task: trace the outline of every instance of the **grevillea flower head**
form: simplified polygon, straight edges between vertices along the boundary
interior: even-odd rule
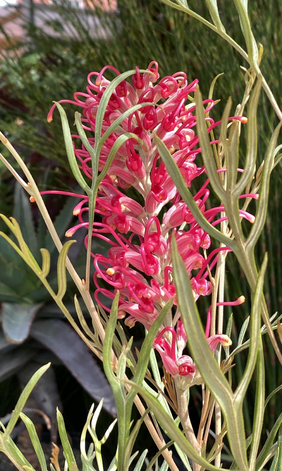
[[[116,153],[99,188],[96,201],[95,220],[91,229],[92,237],[101,239],[109,245],[108,254],[92,253],[94,266],[95,300],[106,310],[110,310],[103,299],[112,299],[118,289],[120,293],[118,317],[131,327],[139,321],[149,330],[164,305],[172,298],[177,312],[177,299],[172,273],[171,238],[174,233],[178,249],[190,277],[195,300],[212,292],[209,274],[216,262],[220,252],[230,251],[227,247],[220,247],[209,252],[211,244],[210,237],[198,224],[180,195],[158,152],[155,142],[156,135],[168,148],[188,187],[205,173],[205,167],[199,166],[198,157],[201,151],[196,130],[195,106],[192,95],[196,90],[198,80],[188,83],[186,74],[182,71],[160,79],[157,62],[151,62],[146,70],[142,72],[137,66],[131,82],[123,80],[118,84],[108,100],[101,127],[103,143],[100,147],[98,170],[102,171],[117,140],[124,134],[123,144],[115,147]],[[74,93],[74,100],[60,100],[82,108],[82,124],[85,131],[90,133],[89,144],[94,148],[97,111],[104,94],[111,82],[103,75],[109,68],[119,77],[119,71],[111,66],[106,66],[99,72],[90,72],[85,92]],[[159,352],[168,371],[174,374],[194,376],[196,369],[193,360],[182,354],[186,342],[182,327],[178,325],[177,332],[171,327],[163,328],[153,344]],[[223,207],[205,208],[209,196],[208,179],[194,196],[195,203],[210,223],[217,224],[226,218],[222,217]],[[73,148],[80,168],[88,178],[93,178],[91,156],[78,135],[73,135]],[[74,210],[80,223],[69,230],[66,235],[72,236],[79,227],[88,227],[88,197],[83,197]],[[214,105],[212,98],[203,101],[205,108],[208,133],[218,125],[209,115]],[[252,221],[251,215],[241,210],[241,216]],[[50,122],[55,104],[47,115]],[[117,126],[113,127],[114,120],[118,120]],[[211,340],[212,351],[215,343]],[[132,194],[139,195],[135,199]]]

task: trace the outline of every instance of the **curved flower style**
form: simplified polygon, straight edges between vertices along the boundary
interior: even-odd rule
[[[91,253],[96,271],[94,277],[96,301],[105,309],[109,310],[102,298],[113,298],[116,291],[120,291],[118,318],[125,318],[125,323],[131,327],[138,321],[149,329],[166,302],[172,298],[177,309],[176,293],[172,275],[171,246],[171,234],[175,234],[178,249],[189,274],[195,299],[210,294],[213,288],[208,275],[215,264],[220,251],[229,251],[227,247],[214,249],[208,254],[211,243],[209,235],[201,228],[180,196],[174,183],[158,153],[154,139],[156,135],[165,143],[177,164],[188,187],[200,176],[205,173],[205,168],[196,164],[196,159],[201,150],[198,146],[199,139],[195,131],[196,124],[195,107],[191,94],[196,91],[197,79],[189,84],[185,73],[181,72],[159,79],[158,64],[152,61],[142,74],[137,66],[131,84],[123,80],[111,95],[104,114],[102,126],[102,137],[116,119],[120,118],[120,123],[104,141],[99,158],[99,172],[103,169],[115,142],[123,133],[127,139],[118,149],[106,175],[100,185],[96,202],[96,217],[91,234],[109,243],[108,257],[98,253]],[[73,100],[61,100],[80,106],[83,112],[82,124],[86,131],[95,131],[97,109],[105,91],[110,83],[103,75],[107,68],[120,75],[115,68],[106,65],[100,73],[93,72],[88,75],[88,85],[85,93],[76,92]],[[155,346],[171,374],[193,375],[195,367],[191,358],[174,353],[176,340],[172,327],[165,327],[156,339]],[[223,206],[206,209],[209,192],[207,179],[193,198],[205,217],[214,225],[227,218],[222,217]],[[78,135],[73,135],[74,151],[81,169],[88,177],[92,178],[91,157]],[[80,194],[81,200],[74,210],[79,219],[79,224],[69,230],[66,235],[71,236],[81,227],[88,227],[88,198]],[[217,125],[208,114],[214,104],[213,100],[204,100],[208,133]],[[172,336],[172,345],[163,335],[169,330]],[[252,216],[241,210],[241,216],[252,221]],[[48,121],[52,119],[55,104],[49,112]],[[128,113],[134,105],[140,105],[139,110]],[[91,136],[89,143],[93,147],[96,140]],[[126,111],[126,117],[121,119]]]
[[[182,321],[178,320],[176,332],[172,327],[167,327],[161,330],[154,341],[154,347],[159,353],[162,359],[163,364],[167,371],[173,376],[179,375],[180,376],[186,376],[186,380],[191,384],[197,372],[197,368],[191,357],[187,355],[183,355],[183,351],[186,346],[187,338]],[[207,337],[208,344],[214,353],[219,343],[224,347],[230,346],[232,343],[230,338],[226,335],[222,334]]]

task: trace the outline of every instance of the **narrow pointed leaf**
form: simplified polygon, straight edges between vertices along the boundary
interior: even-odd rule
[[[248,118],[247,127],[247,147],[246,158],[245,162],[244,171],[235,188],[234,195],[239,196],[243,191],[247,185],[252,179],[256,168],[257,148],[257,111],[258,105],[261,89],[261,78],[259,77],[256,84],[255,88],[252,92],[248,107],[247,120]]]
[[[210,14],[214,23],[218,30],[225,32],[225,29],[222,23],[220,18],[217,4],[217,0],[206,0],[206,3],[208,7]]]
[[[213,188],[219,199],[219,200],[224,201],[224,190],[221,184],[221,180],[217,171],[217,167],[211,147],[205,119],[205,114],[203,106],[202,96],[200,90],[198,89],[195,94],[196,111],[197,123],[197,130],[199,138],[201,149],[201,153],[206,170],[210,181]]]
[[[68,464],[68,466],[69,470],[74,471],[79,471],[76,462],[71,445],[70,444],[67,434],[63,417],[59,410],[57,408],[57,415],[58,429],[64,452],[65,457]]]
[[[260,72],[258,62],[259,57],[258,48],[254,37],[252,31],[248,14],[248,4],[247,0],[234,0],[235,5],[240,19],[240,23],[241,27],[245,40],[249,57],[250,63],[258,75]]]
[[[260,189],[260,194],[256,214],[256,218],[254,223],[251,229],[249,236],[247,240],[247,246],[254,247],[258,239],[265,224],[267,213],[268,208],[269,190],[271,172],[273,168],[275,149],[277,141],[280,131],[282,124],[282,120],[277,126],[272,136],[267,149],[264,161],[264,165],[262,175]]]
[[[102,130],[102,125],[106,109],[111,96],[115,89],[122,81],[136,73],[136,70],[132,69],[119,75],[113,80],[111,82],[107,87],[103,94],[99,104],[96,117],[95,130],[95,146],[98,145],[98,142],[101,136]],[[145,71],[140,71],[143,72]]]
[[[28,417],[23,413],[21,413],[20,416],[26,427],[30,438],[37,457],[42,471],[48,471],[48,470],[44,453],[38,436],[34,425],[30,418]]]
[[[230,386],[228,382],[215,359],[206,339],[198,311],[196,307],[188,273],[185,265],[177,250],[177,244],[173,236],[172,243],[173,275],[176,288],[178,304],[187,336],[187,340],[194,360],[205,382],[220,406],[223,412],[227,425],[229,440],[234,458],[238,466],[241,466],[242,470],[247,470],[247,459],[245,447],[245,437],[244,424],[242,410],[234,407],[234,397]]]
[[[246,332],[250,321],[250,316],[248,316],[245,320],[241,328],[238,339],[237,346],[238,347],[240,347],[242,345],[245,335]]]
[[[56,105],[60,114],[61,119],[64,138],[67,154],[70,166],[73,174],[76,180],[81,187],[87,194],[90,190],[89,186],[84,179],[83,175],[78,165],[74,151],[72,139],[68,121],[67,116],[62,106],[56,101]]]
[[[72,244],[76,242],[75,240],[71,240],[67,242],[66,242],[63,247],[59,255],[58,261],[57,264],[57,269],[58,289],[57,296],[58,300],[61,300],[65,294],[67,287],[66,266],[66,260],[69,249]]]
[[[127,140],[132,139],[137,140],[140,145],[144,144],[142,140],[136,135],[133,133],[124,133],[117,138],[112,147],[106,162],[98,178],[98,182],[100,183],[105,177],[112,162],[115,156],[119,149]]]
[[[261,335],[260,335],[258,351],[257,357],[256,392],[253,424],[252,437],[251,449],[249,459],[249,467],[255,469],[255,465],[258,451],[260,445],[264,416],[265,392],[265,377],[264,356]]]
[[[208,470],[213,471],[224,471],[224,468],[219,468],[214,466],[207,461],[199,455],[197,453],[187,440],[183,434],[175,424],[173,420],[164,410],[156,398],[155,398],[141,387],[135,384],[134,382],[128,381],[128,384],[135,388],[138,393],[143,397],[148,406],[153,412],[163,429],[170,438],[175,442],[176,442],[181,450],[188,455],[188,457]]]
[[[15,407],[10,420],[8,424],[4,433],[5,436],[9,436],[11,433],[19,418],[21,412],[24,407],[27,400],[29,396],[36,384],[40,378],[49,367],[51,363],[48,363],[40,368],[32,377],[29,382],[25,387]]]
[[[201,227],[209,234],[217,240],[230,247],[231,249],[235,243],[231,239],[225,236],[208,222],[199,209],[190,191],[185,183],[180,171],[177,165],[169,151],[164,143],[155,135],[155,140],[158,151],[161,157],[165,164],[169,174],[174,182],[181,196],[191,212],[194,217]]]

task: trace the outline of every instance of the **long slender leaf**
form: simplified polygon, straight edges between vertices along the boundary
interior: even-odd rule
[[[56,102],[56,105],[60,114],[61,119],[62,123],[63,132],[65,143],[68,158],[71,169],[76,180],[83,190],[89,195],[90,189],[89,185],[86,182],[77,163],[76,157],[74,152],[71,134],[68,121],[67,116],[63,108],[60,104]]]
[[[188,455],[188,457],[208,470],[213,471],[225,470],[225,468],[219,468],[211,464],[198,454],[190,444],[179,429],[174,422],[164,410],[156,398],[155,398],[141,387],[134,383],[135,382],[128,381],[129,385],[136,389],[137,392],[143,397],[147,404],[154,413],[158,421],[162,427],[172,440],[175,441],[183,452]]]
[[[57,415],[58,429],[63,448],[66,460],[67,460],[69,470],[74,471],[79,471],[77,465],[73,452],[72,448],[69,441],[67,434],[63,417],[60,411],[57,408]]]
[[[19,418],[21,412],[32,390],[33,389],[40,378],[49,367],[51,363],[48,363],[40,368],[32,377],[29,382],[26,386],[21,394],[19,399],[15,407],[10,420],[7,426],[4,435],[8,437],[11,433]]]
[[[199,209],[190,191],[185,183],[180,171],[177,165],[169,151],[164,143],[155,135],[155,140],[158,151],[166,166],[169,174],[174,182],[180,194],[184,201],[187,205],[192,214],[201,227],[209,234],[217,240],[230,247],[231,249],[234,245],[234,241],[224,235],[207,221]]]
[[[222,409],[227,425],[229,439],[233,455],[237,463],[243,470],[247,470],[247,459],[245,447],[245,438],[244,425],[242,411],[234,406],[234,398],[231,388],[214,357],[206,339],[197,308],[196,307],[188,273],[185,265],[178,252],[175,238],[172,238],[172,245],[173,275],[177,293],[178,304],[187,336],[188,343],[195,362],[205,382]]]
[[[72,244],[76,242],[75,240],[71,240],[67,242],[66,242],[63,247],[59,255],[58,261],[57,264],[57,274],[58,286],[57,299],[61,301],[64,296],[67,288],[66,267],[66,260],[68,252],[69,249]]]
[[[24,413],[20,413],[20,417],[26,426],[27,430],[33,446],[40,465],[42,471],[48,471],[45,456],[38,436],[34,425],[29,417],[27,417]]]

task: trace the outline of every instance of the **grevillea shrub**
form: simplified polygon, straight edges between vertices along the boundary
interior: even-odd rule
[[[277,145],[282,119],[282,113],[260,69],[262,51],[257,46],[251,29],[246,0],[233,0],[246,44],[246,52],[226,32],[215,0],[205,0],[212,22],[190,9],[185,0],[163,1],[195,17],[226,40],[250,64],[245,73],[245,91],[241,102],[233,113],[231,98],[227,102],[220,123],[213,120],[215,102],[212,98],[216,80],[211,86],[209,98],[203,100],[196,80],[189,84],[185,72],[180,72],[160,78],[157,61],[151,62],[147,69],[135,69],[121,73],[112,66],[106,66],[99,72],[90,72],[85,92],[77,92],[72,100],[64,99],[53,105],[48,116],[50,122],[55,108],[59,111],[70,168],[81,188],[81,193],[57,191],[80,199],[73,211],[79,222],[65,233],[71,237],[82,228],[87,228],[85,278],[80,278],[67,255],[73,240],[62,244],[43,201],[42,195],[24,162],[2,133],[0,138],[22,169],[25,180],[1,154],[1,159],[37,205],[59,252],[57,267],[58,287],[49,285],[50,255],[46,248],[41,248],[42,262],[37,262],[25,241],[17,220],[0,215],[13,235],[1,234],[35,272],[76,331],[94,354],[101,359],[116,402],[118,435],[117,451],[107,469],[122,471],[158,468],[157,459],[163,454],[162,471],[185,469],[196,471],[234,469],[245,471],[276,470],[281,468],[282,415],[278,415],[267,437],[263,433],[264,420],[269,411],[269,401],[282,390],[280,384],[265,398],[265,337],[281,365],[282,355],[275,333],[282,339],[280,315],[269,315],[263,292],[267,255],[260,266],[255,257],[257,243],[266,221],[271,173],[281,159],[281,146]],[[0,448],[21,471],[30,465],[19,452],[10,436],[19,416],[26,424],[43,471],[47,470],[43,453],[32,423],[21,411],[27,397],[46,367],[42,367],[34,376],[24,391],[7,426],[0,434]],[[232,334],[233,317],[226,318],[225,306],[234,306],[234,316],[245,299],[225,295],[226,279],[225,260],[231,253],[249,289],[251,306],[249,315],[242,324],[238,338]],[[81,452],[84,468],[92,471],[104,469],[101,447],[108,437],[112,427],[99,439],[97,421],[102,404],[95,410],[91,409],[81,436]],[[258,105],[262,87],[280,121],[269,140],[262,165],[257,165],[258,120],[261,109]],[[147,463],[145,449],[135,465],[132,452],[142,421],[160,451]],[[62,418],[58,411],[58,427],[66,459],[66,469],[77,470]],[[77,317],[71,315],[63,300],[67,287],[66,269],[75,282],[79,295],[73,298]],[[201,395],[199,427],[192,426],[189,407],[190,389]],[[137,323],[143,327],[144,335],[139,351],[132,351],[133,339],[125,334]],[[74,104],[81,112],[75,112],[76,131],[72,135],[62,103]],[[252,393],[250,435],[246,433],[246,397]],[[208,308],[200,316],[197,307],[199,297],[206,297]],[[139,411],[142,420],[132,423],[133,403]],[[54,447],[51,469],[58,471],[57,452]],[[92,442],[87,451],[85,443],[88,431]],[[244,364],[235,382],[232,373]],[[246,146],[239,148],[242,129]],[[94,285],[90,283],[91,264],[94,271]],[[90,323],[83,316],[83,308],[88,310]],[[113,81],[106,78],[115,73]]]

